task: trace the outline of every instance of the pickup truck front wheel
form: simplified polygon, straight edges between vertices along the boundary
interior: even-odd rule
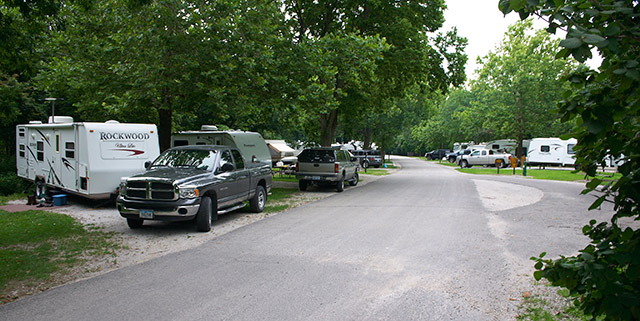
[[[211,229],[212,213],[213,209],[212,205],[212,201],[210,197],[203,197],[201,201],[200,207],[198,212],[196,216],[196,227],[197,231],[202,232],[209,232]]]
[[[131,218],[127,218],[127,223],[130,229],[138,229],[142,227],[144,221],[141,219]]]
[[[259,185],[256,188],[256,189],[255,193],[253,197],[250,201],[250,207],[251,211],[255,213],[259,213],[263,211],[265,206],[267,197],[266,192],[263,186]]]
[[[466,160],[462,160],[461,163],[460,162],[462,168],[466,168],[471,167]]]

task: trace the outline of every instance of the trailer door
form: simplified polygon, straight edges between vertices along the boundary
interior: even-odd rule
[[[76,144],[77,139],[75,127],[66,129],[57,132],[55,138],[59,140],[57,144],[57,155],[59,158],[59,171],[61,180],[64,187],[74,191],[78,191],[78,170]]]
[[[17,176],[24,178],[29,178],[29,159],[28,142],[27,131],[24,126],[17,127],[16,142],[16,154]]]

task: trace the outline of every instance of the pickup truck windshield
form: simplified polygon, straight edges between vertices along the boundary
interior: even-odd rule
[[[193,168],[205,170],[212,170],[215,164],[216,151],[202,150],[169,150],[158,157],[150,167],[170,167]]]
[[[331,163],[335,162],[334,150],[304,150],[298,157],[298,161],[301,162],[327,163]]]

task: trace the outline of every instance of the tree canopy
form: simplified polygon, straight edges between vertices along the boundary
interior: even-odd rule
[[[564,78],[572,87],[563,94],[563,99],[560,103],[560,113],[564,121],[575,120],[576,125],[571,134],[578,139],[577,152],[577,162],[588,175],[594,176],[597,168],[605,164],[605,159],[611,157],[624,163],[618,169],[622,176],[619,180],[601,186],[601,179],[591,179],[584,193],[596,192],[601,193],[590,209],[596,209],[606,201],[613,202],[615,212],[610,221],[601,223],[593,221],[583,228],[583,233],[592,240],[578,255],[554,259],[536,258],[536,278],[546,278],[553,284],[568,288],[577,305],[590,315],[603,317],[609,320],[640,320],[640,230],[619,224],[622,218],[627,217],[640,221],[640,134],[640,103],[639,99],[640,81],[640,10],[638,1],[588,0],[542,1],[500,0],[499,7],[505,14],[515,11],[523,18],[535,15],[544,19],[549,23],[548,31],[554,34],[559,28],[567,32],[557,52],[558,57],[572,57],[581,63],[592,56],[591,50],[596,48],[603,60],[597,71],[582,66]]]

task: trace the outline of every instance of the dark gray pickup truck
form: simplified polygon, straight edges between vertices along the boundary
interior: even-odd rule
[[[147,172],[138,175],[122,179],[117,205],[120,215],[126,219],[130,229],[140,228],[145,220],[176,221],[194,220],[198,231],[209,232],[213,220],[217,219],[217,214],[223,214],[244,207],[247,200],[253,212],[261,212],[264,208],[272,182],[270,163],[256,162],[255,157],[248,161],[242,155],[238,149],[232,147],[210,145],[196,146],[192,145],[172,148],[164,152],[155,160],[147,165]]]

